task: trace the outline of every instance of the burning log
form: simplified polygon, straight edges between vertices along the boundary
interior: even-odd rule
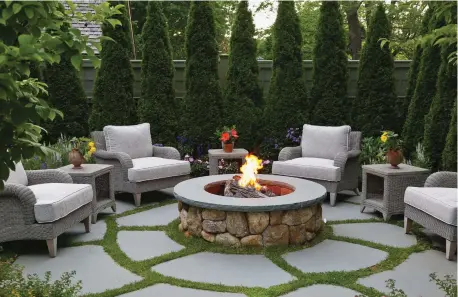
[[[238,182],[241,177],[239,176],[235,176],[231,179],[226,181],[224,192],[224,196],[230,197],[247,198],[263,198],[272,197],[276,196],[271,190],[266,187],[262,187],[260,191],[256,190],[256,188],[251,186],[245,187],[240,186]]]

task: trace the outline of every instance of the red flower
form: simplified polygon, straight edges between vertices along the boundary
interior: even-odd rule
[[[221,140],[224,142],[229,140],[230,138],[230,136],[228,132],[223,132],[220,139]]]
[[[234,138],[238,138],[237,131],[235,129],[231,129],[231,134]]]

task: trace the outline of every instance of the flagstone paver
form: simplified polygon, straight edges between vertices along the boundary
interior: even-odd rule
[[[185,247],[180,245],[171,239],[163,231],[120,231],[117,237],[117,241],[119,246],[124,253],[134,261],[140,261],[159,256],[167,253],[179,251]]]
[[[167,225],[178,217],[179,213],[178,212],[177,204],[173,203],[165,206],[153,208],[149,210],[141,212],[124,217],[117,219],[118,226],[154,226]]]
[[[409,296],[444,296],[444,292],[440,291],[434,282],[430,282],[429,274],[436,272],[437,276],[443,279],[446,274],[452,275],[456,278],[457,265],[456,261],[447,261],[444,253],[436,250],[429,250],[424,252],[410,255],[408,259],[393,270],[383,272],[364,278],[359,278],[358,283],[368,287],[372,287],[382,292],[387,292],[386,283],[387,279],[394,279],[396,282],[396,288],[401,289]]]
[[[360,294],[360,293],[350,289],[338,286],[330,285],[325,285],[319,284],[321,285],[313,285],[305,288],[301,288],[293,292],[280,296],[283,297],[339,297],[354,297]]]
[[[252,255],[222,254],[206,252],[202,252],[177,259],[154,266],[152,270],[168,276],[198,282],[221,284],[231,286],[263,287],[265,288],[294,280],[295,278],[275,265],[268,259],[262,255]]]
[[[360,206],[354,204],[342,202],[338,203],[336,206],[332,207],[329,204],[325,203],[322,205],[323,213],[323,218],[327,220],[327,221],[346,220],[354,219],[365,220],[378,217],[375,212],[367,208],[362,214],[360,211]]]
[[[403,248],[415,245],[417,241],[415,236],[405,234],[404,229],[398,226],[384,223],[357,223],[353,224],[341,224],[332,226],[335,235],[359,239],[376,243]]]
[[[330,240],[326,240],[321,243],[309,248],[294,252],[288,253],[282,256],[289,264],[305,272],[318,272],[341,271],[349,271],[356,270],[372,266],[385,259],[389,255],[386,252],[368,247],[345,242]]]
[[[37,273],[42,278],[47,271],[51,271],[53,280],[59,279],[62,274],[66,272],[76,271],[75,281],[81,279],[83,287],[81,294],[94,293],[99,293],[109,289],[116,289],[133,282],[140,281],[142,278],[121,267],[106,254],[101,246],[88,245],[79,247],[61,248],[58,249],[56,258],[50,258],[48,254],[32,255],[27,255],[19,256],[15,263],[24,267],[24,275]]]
[[[91,224],[91,229],[90,233],[85,233],[85,228],[83,223],[77,224],[71,229],[64,234],[67,236],[69,236],[72,242],[85,242],[99,240],[103,239],[107,229],[106,223],[102,220],[98,220],[96,224]]]
[[[144,289],[119,296],[120,297],[164,297],[168,296],[173,297],[244,297],[247,295],[233,293],[219,292],[208,291],[189,288],[185,288],[174,286],[167,284],[157,284],[150,287]]]

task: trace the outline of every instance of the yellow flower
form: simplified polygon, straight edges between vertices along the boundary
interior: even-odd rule
[[[383,143],[385,143],[387,140],[388,138],[385,134],[380,137],[382,138],[380,138]]]
[[[89,151],[89,152],[93,153],[97,150],[96,149],[95,147],[91,147]]]
[[[94,141],[93,143],[92,141],[88,143],[88,145],[90,148],[95,147]]]
[[[388,134],[388,132],[387,131],[383,131],[382,137],[383,136],[387,136]]]

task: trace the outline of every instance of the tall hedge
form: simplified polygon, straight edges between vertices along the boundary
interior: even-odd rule
[[[264,115],[264,123],[267,137],[272,137],[283,140],[289,127],[300,127],[308,121],[309,109],[309,104],[303,69],[301,52],[302,38],[299,20],[295,9],[295,5],[293,1],[280,1],[278,5],[277,16],[273,28],[273,70],[271,79],[269,95]]]
[[[313,112],[311,114],[311,123],[321,125],[341,125],[347,122],[347,118],[349,111],[349,106],[347,100],[347,57],[346,52],[347,46],[346,35],[343,26],[343,20],[338,1],[323,1],[320,10],[320,15],[315,40],[315,46],[313,54],[313,83],[310,98]]]
[[[404,143],[404,153],[407,158],[409,158],[415,150],[416,145],[423,141],[424,129],[424,119],[430,108],[431,103],[436,91],[436,84],[438,72],[441,62],[441,51],[439,45],[430,45],[426,44],[423,49],[415,90],[411,101],[409,107],[405,123],[404,124],[402,132],[402,136]],[[432,16],[429,25],[429,30],[431,31],[442,26],[444,21]]]
[[[451,120],[449,126],[448,133],[446,139],[444,150],[442,154],[442,160],[441,169],[449,171],[457,171],[457,105],[456,100],[451,114]]]
[[[216,35],[215,26],[212,8],[210,3],[206,1],[192,1],[190,9],[186,33],[186,51],[187,55],[186,64],[186,88],[187,92],[184,101],[184,106],[183,121],[185,133],[194,143],[206,143],[216,130],[221,124],[222,109],[223,101],[219,81],[217,69],[218,65],[218,46],[216,40]],[[236,107],[234,105],[231,110],[236,111]]]
[[[224,117],[228,125],[235,124],[239,133],[240,138],[237,145],[248,148],[252,146],[258,137],[258,133],[260,126],[260,118],[263,105],[262,91],[258,83],[258,64],[256,58],[256,40],[254,39],[255,29],[251,12],[248,9],[248,1],[241,1],[238,5],[230,39],[229,67],[227,75],[227,86],[225,92],[225,113]]]
[[[371,136],[378,135],[381,130],[396,130],[397,126],[395,109],[397,97],[395,93],[394,76],[393,77],[394,63],[393,58],[388,43],[382,43],[380,39],[385,39],[390,40],[391,30],[391,26],[386,14],[384,5],[380,3],[372,14],[367,35],[366,42],[362,50],[359,68],[358,89],[358,93],[352,109],[353,127],[356,130],[361,130],[365,136]]]
[[[55,108],[59,110],[64,114],[64,118],[56,117],[54,120],[43,123],[44,127],[49,133],[43,137],[45,141],[55,142],[59,138],[61,134],[69,136],[83,137],[88,135],[88,125],[89,107],[87,98],[83,88],[79,73],[73,66],[68,56],[62,55],[60,63],[48,64],[43,72],[44,79],[48,87],[48,102]]]
[[[173,80],[174,70],[172,60],[170,43],[168,33],[167,21],[163,12],[160,2],[150,1],[148,4],[147,16],[142,33],[143,54],[141,72],[141,96],[138,102],[138,113],[139,121],[151,123],[151,135],[154,143],[173,144],[177,135],[177,107],[173,84]]]
[[[92,130],[98,130],[107,125],[128,125],[137,123],[136,108],[136,103],[133,97],[133,84],[134,80],[133,73],[130,61],[131,44],[129,25],[125,7],[122,14],[113,16],[121,21],[122,25],[119,25],[114,28],[108,24],[102,25],[102,31],[104,36],[110,37],[116,42],[108,41],[102,41],[101,64],[96,76],[92,102],[92,110],[89,123]]]

